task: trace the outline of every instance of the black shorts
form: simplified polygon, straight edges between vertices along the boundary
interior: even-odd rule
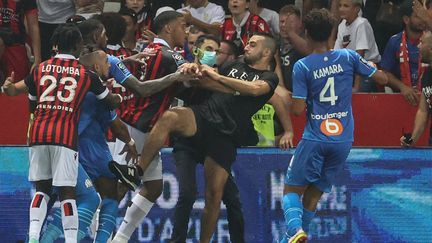
[[[237,151],[237,147],[234,141],[231,136],[222,133],[209,122],[201,116],[200,112],[197,112],[192,108],[194,112],[196,125],[197,125],[197,130],[194,136],[190,137],[193,146],[200,150],[204,157],[208,156],[214,160],[218,164],[222,167],[229,173],[231,173],[231,167],[236,159]]]

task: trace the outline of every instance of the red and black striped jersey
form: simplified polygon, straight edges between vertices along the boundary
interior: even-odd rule
[[[134,93],[124,87],[120,83],[114,82],[111,88],[111,93],[119,94],[123,97],[123,101],[120,106],[116,111],[120,118],[123,113],[124,113],[128,105],[128,102],[132,102],[131,101],[134,96]],[[106,52],[108,54],[116,57],[122,60],[134,54],[132,51],[119,45],[107,45]],[[125,63],[125,65],[132,74],[136,77],[140,76],[137,71],[139,69],[135,63]],[[106,135],[107,141],[111,142],[116,140],[115,139],[109,127]]]
[[[26,14],[37,14],[37,9],[36,0],[24,0],[20,1],[12,0],[2,0],[0,3],[0,27],[3,31],[7,31],[6,37],[2,36],[2,38],[6,38],[5,43],[8,43],[8,45],[15,44],[24,44],[26,40],[26,33],[24,23],[24,18]]]
[[[123,99],[123,101],[120,106],[117,110],[117,114],[120,116],[123,114],[128,104],[128,103],[134,96],[133,92],[124,88],[124,87],[116,82],[115,82],[112,87],[111,89],[112,93],[118,94],[122,95]],[[106,50],[107,54],[114,56],[122,60],[134,54],[133,52],[119,45],[114,46],[108,45]],[[125,63],[125,65],[128,69],[134,76],[139,78],[138,68],[136,64],[134,63]]]
[[[77,150],[78,123],[79,119],[81,105],[88,90],[94,93],[98,99],[102,99],[106,97],[109,92],[107,88],[103,86],[99,76],[93,72],[85,69],[72,55],[60,54],[42,63],[24,80],[29,90],[29,99],[36,102],[35,119],[32,125],[30,135],[30,145],[58,145]]]
[[[133,102],[130,102],[125,113],[121,116],[122,120],[143,132],[146,132],[150,130],[156,122],[159,117],[169,108],[174,96],[176,86],[174,85],[148,97],[134,97]],[[142,72],[145,73],[144,81],[156,79],[160,78],[175,72],[179,66],[186,62],[180,54],[169,48],[167,43],[163,40],[156,37],[153,43],[149,44],[147,48],[151,48],[157,50],[156,54],[147,60],[146,71]]]
[[[240,39],[238,36],[237,29],[233,21],[233,17],[227,18],[222,26],[221,31],[222,39],[232,41],[237,45],[242,52],[244,48],[247,44],[250,37],[256,32],[261,33],[269,33],[270,31],[269,27],[265,20],[260,17],[260,16],[250,13],[245,23],[241,28],[241,33],[239,33]]]

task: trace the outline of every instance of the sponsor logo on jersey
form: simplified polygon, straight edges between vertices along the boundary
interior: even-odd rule
[[[118,61],[117,66],[121,71],[122,73],[126,75],[128,73],[128,69],[127,68],[124,64],[123,62],[119,62]]]
[[[185,61],[183,57],[184,56],[179,55],[181,54],[175,53],[173,54],[172,55],[173,59],[174,59],[177,66],[179,66],[185,63]]]
[[[341,135],[344,129],[341,123],[338,119],[329,119],[322,121],[320,127],[321,132],[327,136],[336,136]]]

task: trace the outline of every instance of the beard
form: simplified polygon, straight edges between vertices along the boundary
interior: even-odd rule
[[[245,55],[244,58],[244,62],[249,65],[253,65],[254,64],[262,58],[262,53],[260,53],[256,55]]]
[[[412,31],[416,33],[420,33],[424,31],[425,27],[426,26],[415,25],[411,23],[410,22],[409,26]]]

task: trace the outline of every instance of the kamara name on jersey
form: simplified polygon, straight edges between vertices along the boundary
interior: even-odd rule
[[[45,66],[42,66],[42,72],[51,72],[62,73],[66,73],[70,75],[79,75],[79,69],[74,67],[68,67],[55,65],[49,64]]]
[[[341,65],[339,64],[335,65],[333,65],[316,70],[313,71],[314,79],[316,79],[321,78],[326,76],[335,74],[340,73],[344,71]]]

